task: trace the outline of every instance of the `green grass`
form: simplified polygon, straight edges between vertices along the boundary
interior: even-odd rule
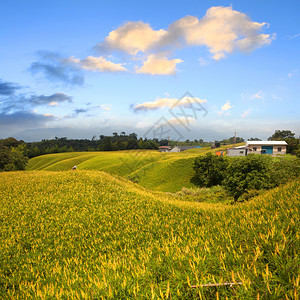
[[[165,193],[151,191],[123,178],[98,171],[48,172],[44,171],[0,173],[0,299],[200,299],[298,299],[300,275],[300,219],[300,180],[268,192],[246,203],[234,205],[181,201]],[[243,282],[238,287],[210,287],[194,288],[190,286],[217,282]]]
[[[52,154],[40,156],[29,160],[27,170],[68,171],[75,165],[81,170],[98,170],[128,178],[138,183],[143,186],[154,190],[174,192],[179,191],[184,187],[195,187],[191,180],[194,174],[193,167],[193,161],[196,156],[204,154],[212,150],[209,148],[201,148],[199,149],[192,149],[179,153],[159,153],[158,151],[148,150],[115,151],[107,152],[80,152]]]

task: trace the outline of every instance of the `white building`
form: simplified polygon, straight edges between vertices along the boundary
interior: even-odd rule
[[[247,141],[245,145],[248,149],[248,154],[252,153],[263,154],[268,154],[276,156],[276,155],[281,154],[286,154],[287,143],[284,141]]]

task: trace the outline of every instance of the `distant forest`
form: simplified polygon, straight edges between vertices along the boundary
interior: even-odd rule
[[[27,143],[19,139],[19,141],[12,137],[4,139],[0,139],[0,171],[7,170],[21,170],[25,168],[28,158],[46,154],[68,152],[97,151],[113,151],[139,149],[158,149],[159,146],[197,146],[206,147],[211,146],[211,142],[205,142],[201,139],[197,140],[174,141],[166,139],[156,139],[138,138],[136,133],[127,134],[124,132],[118,133],[114,132],[112,136],[99,135],[99,137],[95,136],[91,139],[69,139],[66,137],[51,139],[45,139],[39,142],[31,142]],[[268,140],[284,140],[288,143],[287,152],[293,154],[300,156],[300,139],[295,137],[295,134],[289,130],[277,130]],[[244,139],[240,137],[232,137],[219,141],[221,145],[225,145],[244,142]],[[247,140],[260,140],[257,138],[251,138]]]
[[[144,149],[153,149],[157,150],[159,146],[166,146],[168,145],[173,146],[177,145],[182,146],[210,146],[211,142],[205,142],[201,139],[192,141],[188,140],[180,142],[166,139],[156,139],[138,138],[136,133],[127,134],[124,132],[119,133],[115,132],[110,136],[100,135],[98,139],[95,135],[92,139],[69,139],[66,137],[51,139],[49,140],[45,139],[39,142],[34,142],[24,143],[26,146],[24,153],[27,157],[31,158],[40,155],[54,153],[71,152],[94,151],[116,151],[121,150]]]

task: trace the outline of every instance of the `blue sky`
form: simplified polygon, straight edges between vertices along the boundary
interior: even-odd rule
[[[300,107],[299,103],[300,87],[300,38],[299,1],[289,1],[285,3],[277,1],[102,1],[12,1],[1,2],[0,15],[0,139],[11,136],[29,141],[58,137],[85,138],[124,131],[128,133],[135,132],[140,136],[163,138],[218,140],[232,136],[234,131],[243,138],[258,137],[266,140],[277,129],[288,129],[300,135]]]

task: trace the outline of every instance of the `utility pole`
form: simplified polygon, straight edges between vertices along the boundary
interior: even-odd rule
[[[236,129],[234,132],[234,144],[236,144]]]

